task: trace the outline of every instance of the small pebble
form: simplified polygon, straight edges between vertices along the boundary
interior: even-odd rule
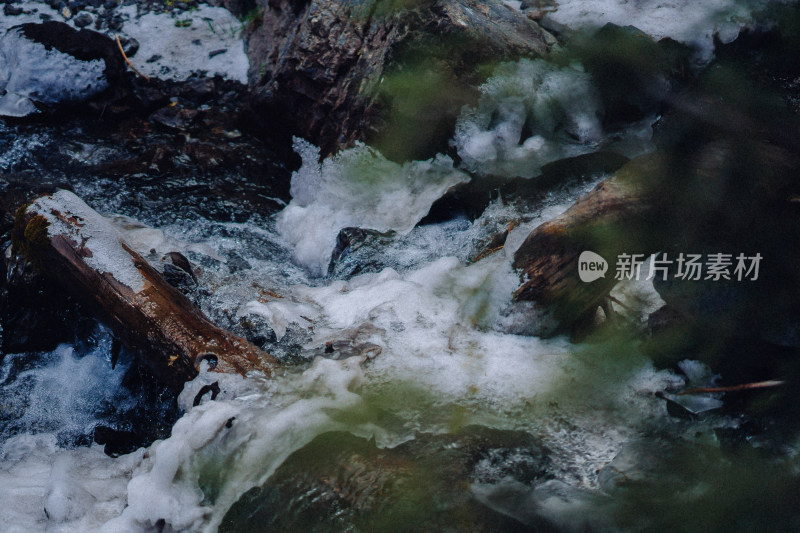
[[[74,18],[74,22],[75,26],[79,28],[83,28],[90,25],[93,21],[93,17],[89,13],[85,12],[81,12]]]
[[[224,53],[227,52],[227,49],[220,49],[216,50],[209,52],[208,56],[209,58],[210,59],[216,56]]]
[[[159,54],[155,54],[145,61],[148,63],[153,63],[161,59],[163,57]]]
[[[129,58],[135,56],[139,49],[140,45],[136,39],[132,38],[127,38],[127,42],[123,43],[123,49],[125,53]]]

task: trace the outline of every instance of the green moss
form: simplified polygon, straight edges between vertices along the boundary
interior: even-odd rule
[[[43,247],[49,245],[50,241],[46,231],[49,226],[49,223],[45,217],[41,215],[36,215],[27,224],[24,231],[24,237],[28,244],[30,250],[39,250]]]
[[[20,206],[15,213],[14,223],[11,235],[12,244],[14,251],[21,253],[24,245],[25,216],[30,203]]]
[[[255,7],[250,10],[240,19],[243,24],[249,25],[254,28],[260,27],[263,22],[264,14],[264,9],[259,7]]]
[[[12,231],[12,244],[16,253],[20,254],[38,270],[44,269],[44,250],[49,247],[50,243],[48,232],[49,223],[45,217],[41,215],[36,215],[26,222],[26,218],[27,210],[30,204],[20,206],[15,215],[14,227]]]

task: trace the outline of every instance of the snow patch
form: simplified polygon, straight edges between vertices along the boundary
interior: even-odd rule
[[[109,273],[119,282],[129,287],[135,292],[143,290],[145,286],[144,278],[134,265],[132,256],[123,249],[124,242],[114,226],[105,218],[92,209],[71,191],[59,190],[51,195],[40,197],[31,205],[34,210],[45,217],[49,223],[48,235],[51,239],[56,235],[64,236],[92,251],[91,255],[83,258],[85,262],[100,273]],[[74,219],[76,223],[67,223],[64,219]]]
[[[185,80],[195,72],[206,72],[208,76],[220,75],[246,84],[249,64],[244,47],[244,41],[241,35],[242,23],[226,9],[200,4],[197,9],[178,14],[148,13],[137,18],[135,5],[122,7],[119,11],[126,20],[123,26],[123,32],[140,43],[140,48],[132,61],[140,71],[149,76],[180,81]]]
[[[549,14],[550,19],[575,29],[588,28],[598,28],[608,23],[624,26],[632,25],[656,39],[668,37],[680,42],[697,47],[699,63],[706,63],[712,59],[714,46],[713,40],[715,33],[724,44],[733,41],[738,35],[740,30],[754,22],[753,13],[767,4],[770,0],[668,0],[558,0],[556,11]]]

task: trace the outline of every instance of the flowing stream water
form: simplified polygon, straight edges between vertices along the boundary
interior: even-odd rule
[[[511,267],[514,252],[533,228],[559,214],[607,175],[601,171],[571,178],[533,198],[512,203],[496,197],[479,217],[420,224],[435,201],[454,185],[487,175],[536,177],[543,164],[607,148],[632,156],[651,150],[652,116],[607,133],[598,118],[601,106],[592,79],[579,64],[555,66],[539,59],[503,64],[484,86],[479,104],[462,112],[452,144],[462,161],[441,154],[431,160],[397,164],[362,144],[319,162],[317,148],[300,138],[293,145],[303,164],[292,175],[289,203],[255,184],[242,183],[271,207],[250,214],[223,197],[182,202],[192,192],[150,191],[137,182],[95,176],[72,183],[76,194],[111,220],[129,244],[150,259],[178,250],[195,264],[200,287],[191,296],[217,324],[257,339],[285,365],[275,377],[221,375],[204,370],[179,396],[180,418],[171,420],[167,400],[153,401],[132,390],[123,378],[134,363],[125,352],[112,370],[111,334],[98,324],[79,340],[46,353],[4,354],[0,368],[0,526],[3,531],[403,531],[413,529],[463,531],[786,531],[798,529],[796,448],[788,444],[772,454],[742,453],[734,464],[720,444],[720,432],[738,428],[737,417],[721,414],[686,421],[669,415],[661,393],[710,378],[689,353],[681,370],[658,369],[625,337],[589,344],[524,335],[528,314],[510,299],[520,280]],[[552,17],[562,24],[632,23],[649,33],[696,44],[698,66],[712,58],[712,30],[730,41],[747,21],[754,3],[562,2]],[[90,438],[95,425],[111,425],[146,408],[170,430],[149,446],[111,458]],[[92,157],[50,133],[4,127],[0,168],[9,172],[42,147],[72,159]],[[618,293],[622,301],[637,302],[643,314],[662,303],[647,282]],[[365,228],[362,245],[333,256],[341,229]],[[510,228],[504,247],[479,261],[473,261],[494,236]],[[214,400],[199,392],[215,381],[221,390]],[[523,135],[526,122],[538,125]]]

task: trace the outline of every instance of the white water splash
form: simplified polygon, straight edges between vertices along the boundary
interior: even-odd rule
[[[277,229],[295,247],[294,254],[295,261],[317,276],[325,275],[339,230],[349,226],[385,232],[391,230],[406,234],[428,213],[430,206],[452,186],[469,180],[467,175],[453,168],[452,160],[446,156],[438,155],[429,161],[417,161],[400,165],[387,160],[380,154],[367,146],[359,144],[319,163],[319,150],[302,139],[295,139],[294,146],[303,161],[303,166],[293,174],[291,187],[292,201],[278,216]]]
[[[532,60],[524,59],[517,62],[501,64],[481,88],[482,95],[476,107],[464,108],[457,122],[453,144],[467,169],[476,173],[514,177],[532,177],[538,175],[543,165],[553,161],[594,151],[610,142],[601,124],[603,109],[591,76],[578,64],[562,68],[541,59]],[[632,156],[645,151],[649,146],[651,118],[639,124],[633,124],[614,141],[622,152]]]

